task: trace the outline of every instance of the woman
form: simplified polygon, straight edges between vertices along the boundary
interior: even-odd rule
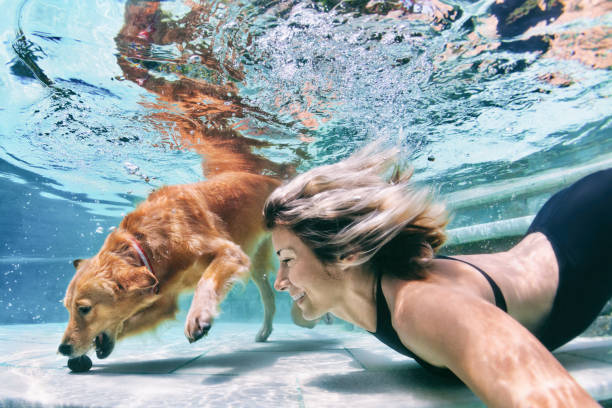
[[[598,406],[596,402],[579,386],[549,351],[577,336],[598,314],[612,293],[612,261],[605,255],[611,248],[612,217],[606,207],[612,203],[612,169],[592,174],[551,198],[537,216],[524,239],[507,252],[455,257],[433,257],[444,241],[447,214],[443,205],[432,201],[427,191],[416,189],[409,181],[411,173],[402,174],[397,168],[389,175],[394,155],[388,153],[370,154],[364,152],[342,162],[313,169],[274,191],[266,203],[264,215],[281,263],[274,288],[288,291],[307,319],[315,319],[330,312],[367,330],[399,352],[415,358],[424,366],[441,371],[449,369],[462,380],[489,406]]]

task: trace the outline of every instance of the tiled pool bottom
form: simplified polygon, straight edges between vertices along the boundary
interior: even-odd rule
[[[112,355],[104,361],[92,358],[94,365],[91,371],[83,374],[71,374],[66,366],[66,358],[55,354],[64,324],[0,326],[0,406],[5,407],[187,407],[191,406],[232,407],[456,407],[483,406],[467,388],[456,381],[440,379],[428,373],[414,362],[388,349],[369,334],[361,331],[348,331],[341,325],[320,325],[310,331],[287,324],[277,324],[268,343],[255,343],[253,339],[258,328],[256,324],[215,324],[208,338],[190,345],[183,336],[182,325],[177,322],[164,326],[155,333],[125,340],[117,345]],[[577,339],[554,354],[584,388],[599,401],[612,400],[612,338]]]

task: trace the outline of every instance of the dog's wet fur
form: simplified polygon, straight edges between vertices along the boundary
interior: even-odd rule
[[[94,347],[98,358],[106,358],[112,351],[117,340],[154,328],[165,320],[174,318],[178,308],[177,301],[180,293],[196,289],[185,324],[185,335],[191,343],[206,335],[218,313],[220,303],[233,283],[251,277],[259,289],[265,312],[263,325],[256,337],[256,341],[266,341],[272,330],[272,319],[275,311],[274,294],[267,278],[273,270],[273,254],[269,236],[263,228],[262,210],[266,197],[280,183],[271,177],[237,172],[221,174],[200,183],[164,187],[154,192],[132,212],[125,217],[117,228],[109,234],[99,252],[90,259],[74,261],[76,272],[67,289],[64,303],[70,314],[68,325],[59,348],[60,353],[73,358],[83,355]],[[135,240],[152,266],[149,270],[135,248]],[[302,321],[298,316],[296,323],[305,326],[312,326],[313,322]]]

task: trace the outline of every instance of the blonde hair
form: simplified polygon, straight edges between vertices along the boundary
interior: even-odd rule
[[[264,218],[268,229],[280,226],[287,228],[297,235],[315,254],[323,263],[336,263],[346,267],[371,262],[379,272],[389,272],[413,278],[423,277],[423,268],[446,239],[444,228],[448,222],[448,216],[444,205],[433,201],[430,190],[415,187],[411,181],[412,168],[401,169],[397,161],[397,149],[374,153],[372,147],[366,149],[340,162],[311,169],[278,188],[269,196],[264,208]]]

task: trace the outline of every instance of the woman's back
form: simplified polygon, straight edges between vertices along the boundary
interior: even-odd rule
[[[534,332],[546,318],[551,311],[558,284],[558,267],[554,252],[548,239],[542,233],[534,233],[527,236],[509,251],[490,254],[464,255],[458,255],[454,258],[470,262],[485,271],[499,287],[505,299],[507,306],[507,312],[530,331]],[[457,270],[457,273],[472,275],[484,298],[494,303],[493,293],[490,285],[482,275],[466,264],[456,262],[451,267]]]
[[[538,337],[546,347],[552,350],[562,345],[584,331],[601,310],[612,293],[612,262],[606,253],[612,246],[612,214],[609,209],[612,202],[612,168],[589,175],[551,197],[539,212],[523,240],[507,252],[488,254],[459,256],[458,258],[473,263],[487,272],[500,288],[508,303],[508,313]],[[455,269],[466,271],[465,266],[455,265]],[[485,279],[480,279],[480,287],[486,287]]]

